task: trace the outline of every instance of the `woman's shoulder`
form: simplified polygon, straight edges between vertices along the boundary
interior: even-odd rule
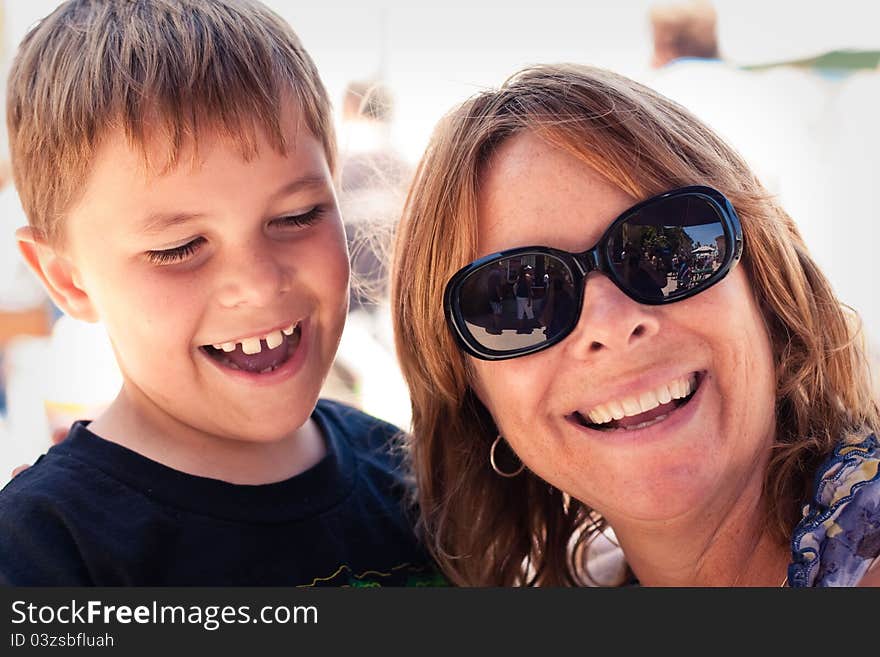
[[[796,527],[792,541],[793,562],[788,576],[792,586],[851,586],[858,583],[880,552],[880,441],[872,434],[858,440],[846,440],[839,443],[816,473],[812,498],[804,508],[804,517]]]
[[[816,472],[814,490],[814,500],[819,503],[831,506],[839,502],[845,497],[877,479],[878,471],[880,467],[880,443],[874,433],[863,438],[842,440]]]

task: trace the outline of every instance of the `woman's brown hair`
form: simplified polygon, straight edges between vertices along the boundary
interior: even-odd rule
[[[762,311],[773,348],[776,370],[776,441],[765,481],[766,520],[780,541],[787,541],[810,491],[815,470],[837,441],[878,427],[878,406],[871,383],[856,315],[843,308],[809,254],[794,223],[750,171],[741,157],[687,110],[642,85],[607,71],[581,65],[535,66],[515,74],[500,89],[479,94],[448,114],[437,128],[416,173],[397,238],[392,289],[392,310],[399,361],[411,392],[413,424],[407,445],[417,482],[422,527],[434,556],[454,583],[466,585],[582,585],[590,582],[584,549],[604,526],[604,520],[594,511],[527,471],[514,479],[501,479],[489,466],[488,453],[497,433],[493,419],[474,393],[468,359],[459,350],[445,324],[441,297],[448,277],[477,256],[477,201],[481,170],[499,144],[517,132],[530,131],[582,160],[607,180],[636,199],[697,183],[717,188],[729,198],[740,216],[745,237],[743,264]]]

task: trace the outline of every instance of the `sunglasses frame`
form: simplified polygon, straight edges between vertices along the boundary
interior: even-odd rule
[[[665,305],[687,299],[708,289],[723,279],[741,258],[744,246],[741,224],[732,204],[721,192],[706,186],[694,185],[675,189],[649,198],[627,209],[612,222],[594,246],[579,254],[544,246],[527,246],[497,252],[480,258],[465,266],[452,276],[445,287],[443,304],[447,324],[460,348],[475,358],[492,361],[509,359],[528,355],[551,347],[570,335],[579,322],[583,304],[586,277],[594,270],[604,274],[630,299],[645,305]],[[723,263],[709,278],[677,297],[659,299],[642,296],[625,285],[614,270],[608,251],[612,235],[619,226],[646,207],[665,200],[683,196],[695,196],[706,200],[716,211],[732,248],[727,249]],[[552,256],[566,265],[572,274],[572,282],[575,292],[575,311],[570,327],[544,342],[512,351],[497,351],[481,345],[465,327],[465,320],[460,310],[460,296],[463,284],[473,273],[496,261],[530,254]]]

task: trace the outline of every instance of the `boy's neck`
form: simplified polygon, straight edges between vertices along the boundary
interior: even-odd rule
[[[255,442],[208,434],[179,421],[152,404],[135,403],[125,386],[109,408],[89,424],[89,430],[104,439],[118,444],[164,465],[185,473],[243,485],[258,485],[282,481],[301,473],[318,463],[326,454],[325,440],[316,422],[310,417],[295,432],[272,441]]]

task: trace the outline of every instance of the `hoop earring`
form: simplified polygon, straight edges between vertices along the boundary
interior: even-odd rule
[[[511,478],[518,476],[524,469],[524,464],[520,459],[520,464],[519,468],[512,472],[505,472],[499,469],[495,460],[495,451],[502,438],[503,437],[499,434],[492,444],[490,450],[490,463],[492,468],[500,477]]]

